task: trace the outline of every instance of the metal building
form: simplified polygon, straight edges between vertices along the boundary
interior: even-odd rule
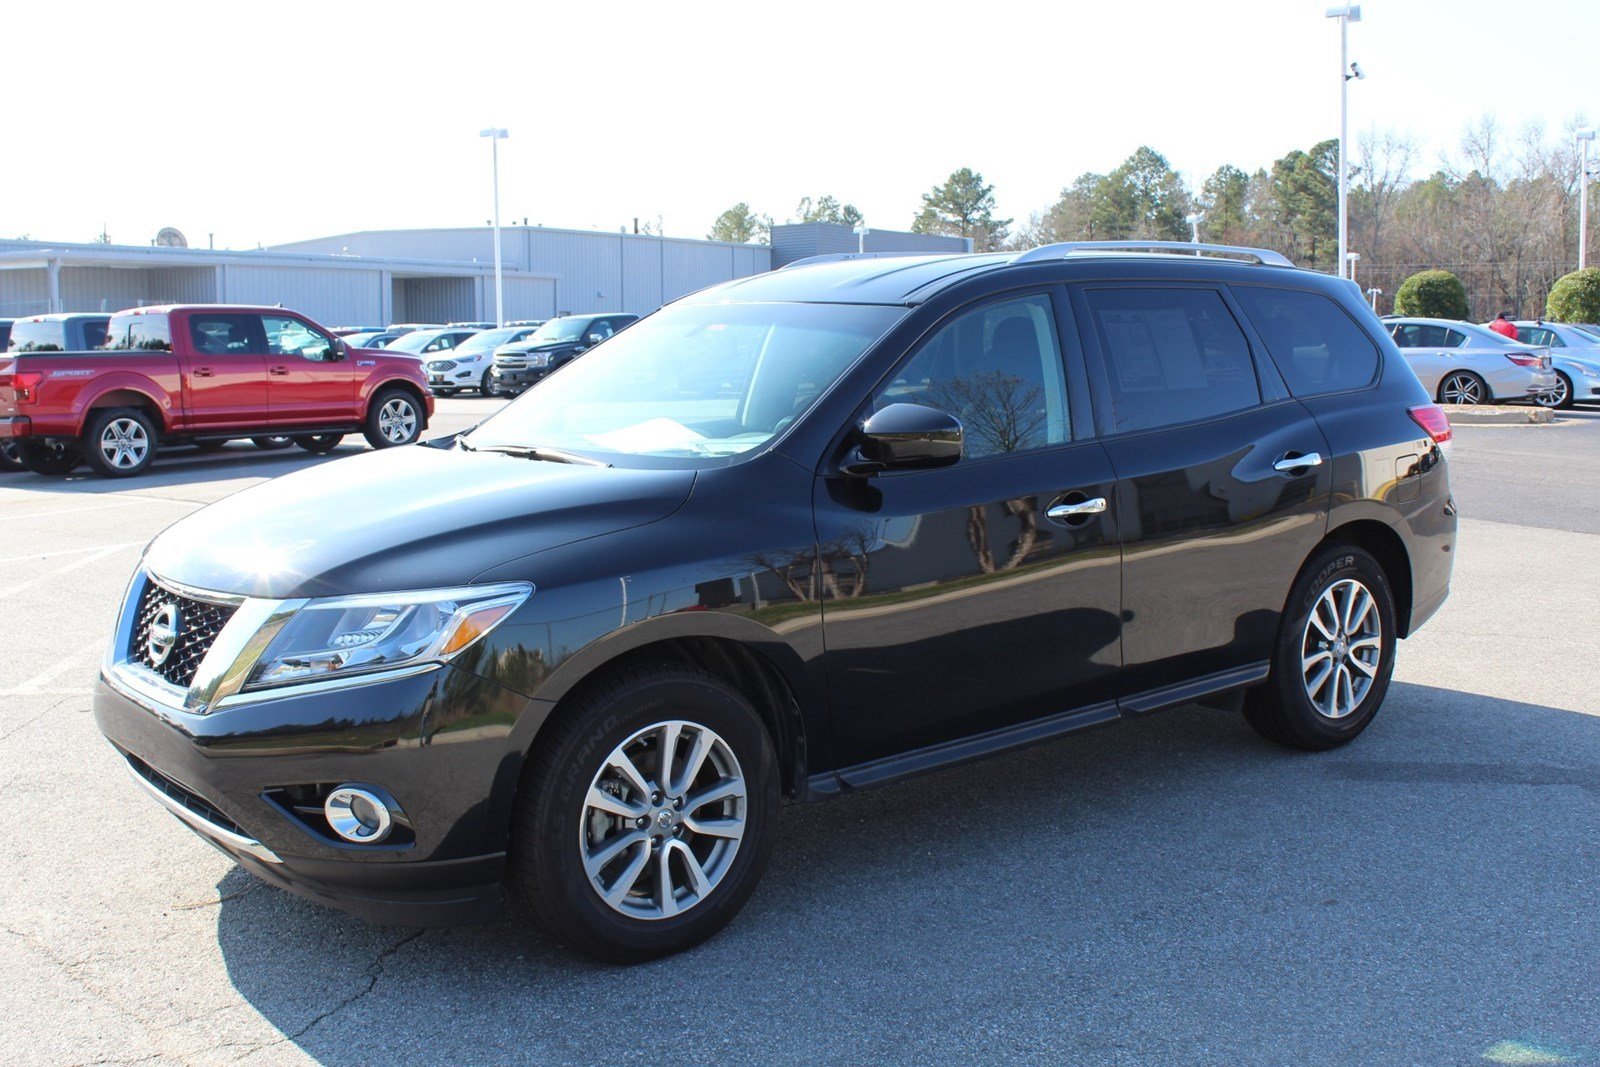
[[[885,254],[960,254],[972,251],[973,241],[969,238],[867,228],[865,233],[857,233],[851,226],[822,222],[775,225],[771,227],[772,268],[776,269],[801,259],[816,255],[863,252]]]

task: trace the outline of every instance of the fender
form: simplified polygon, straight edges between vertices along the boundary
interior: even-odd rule
[[[164,434],[182,429],[183,411],[181,402],[153,379],[139,372],[120,370],[112,370],[93,378],[74,399],[70,409],[76,425],[75,435],[84,433],[90,412],[101,398],[112,392],[124,391],[141,395],[160,415],[162,423],[160,429]]]
[[[390,385],[400,385],[409,387],[420,395],[431,416],[432,410],[432,394],[426,384],[386,368],[379,368],[375,373],[363,380],[358,394],[359,408],[354,414],[357,419],[365,418],[367,406],[373,396],[381,389]]]

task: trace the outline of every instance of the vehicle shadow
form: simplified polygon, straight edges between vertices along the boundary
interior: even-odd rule
[[[271,451],[263,450],[247,442],[234,442],[217,451],[202,452],[190,447],[177,447],[161,451],[147,472],[131,478],[104,478],[83,465],[66,477],[51,477],[28,472],[0,472],[0,488],[13,488],[45,493],[73,495],[107,495],[123,492],[142,492],[180,486],[245,478],[273,477],[306,467],[369,450],[357,435],[326,455],[315,455],[295,446]]]
[[[510,923],[429,932],[372,927],[231,873],[222,880],[217,939],[235,989],[309,1057],[330,1064],[427,1059],[460,1062],[780,1061],[1477,1062],[1488,1048],[1536,1048],[1586,1060],[1600,1051],[1591,1022],[1600,924],[1593,922],[1594,834],[1600,827],[1600,719],[1553,708],[1398,683],[1376,724],[1350,749],[1315,756],[1261,743],[1237,715],[1189,707],[824,804],[788,808],[764,884],[731,928],[694,952],[631,968],[596,965]]]

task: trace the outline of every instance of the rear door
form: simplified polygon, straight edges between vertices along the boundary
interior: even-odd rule
[[[1074,298],[1096,398],[1096,418],[1117,479],[1115,505],[1122,548],[1124,707],[1137,712],[1186,698],[1185,693],[1247,681],[1264,668],[1291,582],[1324,532],[1331,479],[1325,438],[1312,416],[1289,392],[1267,357],[1255,358],[1233,299],[1218,286],[1130,283],[1076,288]]]
[[[187,428],[198,431],[260,428],[268,423],[267,349],[259,315],[235,312],[194,311],[186,313],[185,342],[178,357],[183,378]]]
[[[353,361],[342,358],[333,338],[320,328],[294,315],[270,314],[261,316],[267,351],[268,403],[273,426],[324,425],[353,421],[356,408],[357,376]]]
[[[845,779],[858,785],[892,773],[884,758],[1061,714],[1111,717],[1120,668],[1120,587],[1111,466],[1092,430],[1080,362],[1074,375],[1064,373],[1059,314],[1064,313],[1064,290],[1046,290],[996,298],[950,315],[876,390],[861,415],[893,403],[918,403],[954,414],[965,427],[965,453],[954,467],[878,475],[869,481],[820,477],[814,497],[828,675],[838,762],[858,768]],[[1089,505],[1076,515],[1065,514],[1062,505]]]

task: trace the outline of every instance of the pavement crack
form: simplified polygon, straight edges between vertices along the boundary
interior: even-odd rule
[[[383,949],[367,968],[368,981],[366,987],[347,997],[332,1008],[319,1014],[299,1030],[288,1036],[287,1040],[297,1041],[326,1020],[345,1011],[371,994],[381,977],[387,960],[404,947],[422,936],[427,931],[418,930]]]

